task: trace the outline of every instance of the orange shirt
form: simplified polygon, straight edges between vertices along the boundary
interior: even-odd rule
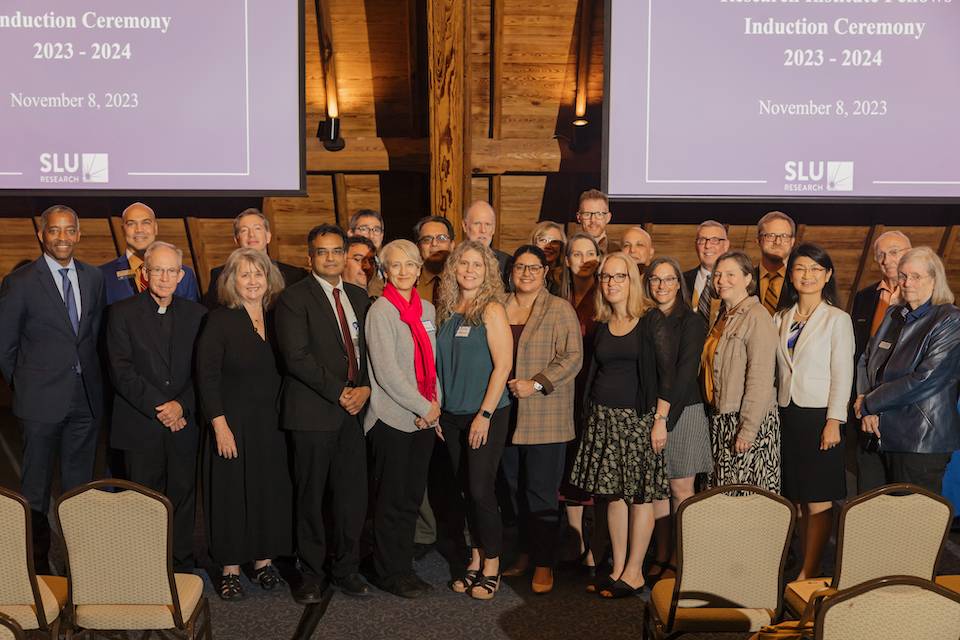
[[[886,311],[890,305],[899,303],[899,285],[891,289],[883,279],[878,285],[878,289],[880,294],[871,325],[870,336],[873,338],[881,325]]]

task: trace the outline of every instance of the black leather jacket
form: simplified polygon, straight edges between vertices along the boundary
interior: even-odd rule
[[[960,389],[960,309],[951,304],[935,305],[923,316],[905,325],[895,345],[890,345],[881,338],[892,321],[893,314],[902,313],[903,306],[890,306],[877,333],[870,341],[857,366],[857,393],[865,396],[863,414],[880,416],[881,450],[894,452],[943,453],[960,449],[960,416],[957,406]],[[892,348],[880,381],[877,376],[881,361],[880,351]]]

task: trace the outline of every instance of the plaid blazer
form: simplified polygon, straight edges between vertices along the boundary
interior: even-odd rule
[[[578,317],[569,302],[551,294],[544,288],[537,297],[518,342],[514,378],[531,379],[543,385],[543,391],[517,401],[517,424],[512,440],[514,445],[535,445],[567,442],[574,438],[574,380],[581,368],[583,347]]]

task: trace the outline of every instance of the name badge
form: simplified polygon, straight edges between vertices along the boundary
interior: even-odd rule
[[[426,331],[430,332],[431,331],[435,331],[435,327],[432,321],[428,320],[423,320],[422,323]]]
[[[470,335],[470,331],[471,327],[468,325],[462,326],[458,328],[456,332],[455,337],[462,338],[468,337]]]
[[[132,269],[128,269],[117,271],[116,276],[118,280],[129,278],[134,276],[136,272]]]
[[[886,350],[886,349],[890,349],[892,345],[890,342],[885,341],[881,341],[878,346],[878,348]]]

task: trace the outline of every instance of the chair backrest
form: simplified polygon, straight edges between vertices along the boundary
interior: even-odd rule
[[[956,640],[960,635],[960,595],[929,581],[911,576],[894,576],[872,580],[842,592],[824,601],[815,623],[815,639],[820,640],[901,640],[905,638],[928,640]]]
[[[81,486],[63,495],[58,502],[57,512],[65,543],[70,572],[71,603],[78,606],[91,604],[130,605],[172,605],[175,610],[175,620],[180,620],[172,568],[171,530],[172,522],[172,505],[163,495],[131,482],[116,480],[101,480]],[[107,492],[105,488],[122,488],[120,492]]]
[[[0,640],[26,640],[26,636],[23,630],[17,622],[6,615],[0,614]]]
[[[705,606],[767,609],[778,612],[782,601],[784,568],[788,543],[795,523],[794,505],[782,497],[754,486],[742,485],[729,485],[709,490],[686,500],[677,511],[678,572],[671,610],[672,619],[674,606]]]
[[[841,511],[838,538],[836,566],[832,586],[841,590],[878,578],[895,575],[913,576],[927,580],[932,579],[952,521],[952,506],[944,498],[915,485],[895,484],[881,487],[848,502]]]
[[[39,628],[46,628],[46,621],[32,562],[31,517],[29,503],[21,494],[0,487],[0,566],[2,570],[3,578],[0,582],[0,605],[21,605],[33,606],[37,613]]]

